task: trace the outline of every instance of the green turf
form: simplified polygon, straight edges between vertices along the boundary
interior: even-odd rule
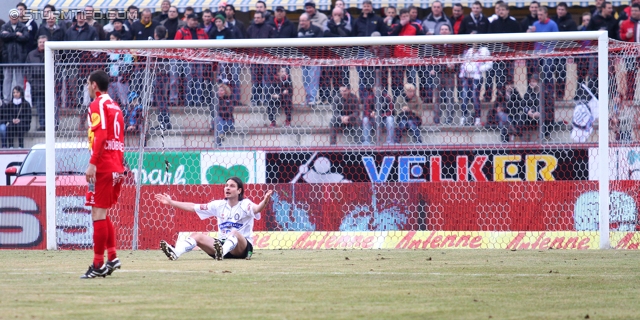
[[[406,251],[402,250],[263,251],[256,252],[252,261],[236,260],[214,261],[201,252],[189,253],[177,261],[168,261],[160,251],[120,251],[123,268],[107,278],[80,280],[92,257],[92,251],[34,251],[0,250],[0,319],[26,318],[31,319],[57,318],[64,319],[226,319],[230,318],[281,319],[586,319],[640,319],[640,251],[598,251],[578,252],[552,250],[542,251],[454,250]]]

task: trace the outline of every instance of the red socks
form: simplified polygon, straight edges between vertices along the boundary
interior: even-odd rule
[[[117,258],[116,251],[116,245],[115,230],[112,222],[108,216],[106,218],[107,225],[108,235],[106,242],[106,246],[108,255],[108,260],[111,261],[115,260]]]
[[[106,246],[108,235],[108,225],[107,220],[99,220],[93,221],[93,225],[94,231],[93,235],[94,249],[94,256],[93,263],[94,267],[99,268],[103,267],[104,261],[104,253]]]

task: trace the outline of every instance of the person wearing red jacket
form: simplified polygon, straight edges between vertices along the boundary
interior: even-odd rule
[[[107,212],[117,202],[124,176],[124,122],[123,113],[119,106],[107,93],[109,85],[109,75],[100,69],[91,73],[88,78],[87,86],[90,97],[95,100],[89,106],[88,120],[89,124],[88,137],[91,156],[86,173],[86,179],[88,183],[88,191],[86,195],[86,206],[92,206],[94,254],[93,262],[81,279],[87,279],[110,275],[115,269],[119,269],[121,265],[116,253],[116,241],[115,230]],[[108,254],[108,261],[104,263],[104,256],[105,248]]]
[[[391,36],[409,36],[426,35],[420,24],[415,22],[411,22],[409,9],[405,8],[400,10],[400,22],[391,26],[389,34]],[[402,92],[404,84],[405,72],[407,72],[407,78],[409,83],[415,83],[415,75],[417,71],[414,67],[393,67],[391,81],[392,90],[395,97],[399,96]],[[403,58],[418,58],[418,46],[398,45],[394,47],[393,55],[394,57]]]
[[[620,24],[620,38],[622,41],[640,43],[640,30],[638,29],[640,26],[640,3],[633,3],[631,7],[629,18]],[[640,59],[637,57],[638,53],[636,53],[626,59],[627,73],[627,85],[626,100],[630,100],[633,101],[635,96],[636,72],[640,64]]]

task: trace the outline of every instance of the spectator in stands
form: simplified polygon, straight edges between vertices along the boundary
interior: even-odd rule
[[[622,101],[622,98],[618,94],[614,99],[615,106],[617,106],[616,110],[611,120],[612,126],[615,131],[615,135],[616,141],[624,143],[630,143],[634,141],[633,132],[639,128],[638,121],[638,112],[637,110],[638,104],[634,104],[632,101]],[[597,115],[597,112],[593,113]]]
[[[584,12],[581,17],[581,23],[578,27],[578,31],[587,31],[587,28],[590,23],[591,19],[591,13],[589,12]]]
[[[407,131],[412,143],[422,143],[422,140],[420,128],[422,124],[422,120],[420,116],[413,110],[412,111],[408,105],[403,105],[399,113],[397,118],[396,143],[400,143],[402,136]]]
[[[274,38],[297,38],[298,34],[296,26],[286,17],[286,12],[284,6],[277,6],[275,10],[275,16],[271,21],[267,21],[275,30]]]
[[[596,14],[594,14],[586,30],[589,31],[593,31],[604,30],[608,31],[608,37],[615,40],[619,40],[620,35],[619,32],[619,24],[613,15],[613,8],[611,2],[605,1],[600,8],[600,11]]]
[[[56,16],[52,13],[45,15],[48,17],[38,30],[38,40],[42,36],[46,36],[49,41],[63,41],[65,36],[65,30],[58,24],[56,20],[57,20]]]
[[[220,15],[219,15],[215,17],[214,23],[215,27],[211,29],[209,33],[208,34],[209,39],[215,39],[219,40],[226,39],[233,39],[233,36],[230,30],[226,28],[225,20],[224,16]]]
[[[555,86],[554,72],[557,66],[554,63],[554,59],[550,58],[539,59],[540,76],[542,83],[541,107],[544,113],[543,115],[544,125],[543,130],[547,138],[549,135],[549,131],[554,122],[555,106],[554,90]],[[548,18],[548,9],[544,6],[540,6],[537,12],[538,19],[527,32],[558,32],[558,26],[554,21]],[[547,44],[540,42],[536,42],[533,49],[537,52],[545,53],[552,52],[554,48]]]
[[[91,5],[87,5],[84,10],[85,10],[86,22],[88,25],[93,27],[96,31],[98,35],[99,40],[108,40],[106,36],[106,34],[103,28],[103,26],[94,19],[94,9]]]
[[[156,81],[154,87],[153,101],[158,110],[158,114],[157,118],[159,125],[157,128],[151,128],[154,129],[172,129],[172,126],[170,122],[169,105],[169,97],[166,92],[171,92],[170,85],[170,79],[171,64],[169,59],[156,58],[156,62],[157,68],[155,69],[156,77]],[[159,24],[154,31],[154,40],[167,40],[167,31],[165,27]]]
[[[386,90],[377,87],[373,90],[377,91],[374,95],[369,95],[365,101],[363,101],[364,113],[362,121],[363,135],[363,144],[371,144],[371,129],[375,124],[379,128],[385,127],[387,131],[386,144],[393,144],[395,141],[395,124],[393,100],[386,92]]]
[[[230,30],[234,37],[234,39],[242,39],[247,38],[246,31],[243,23],[239,21],[235,20],[235,9],[233,5],[227,4],[225,7],[224,11],[226,19],[226,27]],[[240,82],[239,77],[241,69],[240,64],[236,63],[230,64],[229,81],[229,85],[232,91],[232,100],[235,104],[240,102]]]
[[[409,8],[410,16],[410,20],[412,23],[416,23],[422,25],[422,19],[421,21],[418,17],[418,8],[413,6],[410,6]]]
[[[28,52],[29,32],[26,26],[16,16],[10,15],[10,21],[2,26],[0,33],[0,37],[4,43],[2,51],[2,61],[5,65],[3,68],[4,77],[3,86],[4,99],[8,101],[12,100],[12,92],[11,88],[19,85],[23,85],[23,72],[21,67],[13,67],[5,64],[20,63],[24,63]]]
[[[47,37],[43,35],[38,38],[38,48],[28,53],[25,63],[32,64],[39,64],[36,66],[28,67],[27,78],[31,86],[31,93],[33,105],[36,109],[38,116],[39,125],[37,129],[39,131],[44,131],[45,127],[45,113],[44,96],[45,92],[44,79],[44,47]]]
[[[343,0],[336,0],[335,3],[335,8],[339,8],[343,11],[344,15],[344,19],[349,26],[352,26],[354,21],[352,17],[348,11],[348,9],[345,4]]]
[[[493,62],[489,60],[482,60],[490,57],[490,53],[487,47],[474,44],[472,47],[465,51],[462,56],[462,60],[465,61],[461,66],[459,76],[462,81],[462,96],[463,106],[462,104],[463,117],[466,117],[469,104],[473,104],[475,119],[475,124],[480,124],[481,120],[481,106],[480,97],[482,73],[492,69]]]
[[[410,21],[409,9],[404,8],[400,10],[400,18],[399,23],[391,26],[389,33],[392,36],[416,36],[425,34],[421,25]],[[391,86],[393,91],[393,95],[397,97],[401,94],[405,80],[405,72],[409,82],[414,83],[415,79],[416,67],[405,67],[399,66],[392,68]],[[400,45],[396,45],[393,53],[394,57],[401,58],[418,58],[418,50],[412,46]]]
[[[422,24],[422,28],[427,35],[439,35],[440,26],[444,24],[451,26],[451,21],[443,14],[443,4],[439,1],[434,1],[431,5],[432,12],[428,16],[424,18]]]
[[[387,27],[391,27],[394,23],[395,24],[399,23],[399,16],[398,18],[396,7],[392,6],[388,6],[390,7],[385,8],[385,17],[383,21],[384,21],[387,26]]]
[[[156,28],[159,24],[159,22],[152,20],[152,12],[148,9],[144,9],[141,14],[140,20],[133,22],[131,29],[132,31],[132,35],[134,40],[150,40],[154,39],[154,32]]]
[[[187,87],[186,98],[188,106],[196,106],[196,104],[204,102],[204,95],[203,88],[208,87],[204,75],[204,65],[196,62],[191,62],[184,68],[184,76],[187,81]],[[204,40],[208,39],[208,35],[204,31],[199,25],[198,19],[196,14],[191,14],[188,18],[187,25],[179,29],[176,33],[175,40]]]
[[[395,104],[396,108],[395,113],[399,113],[401,111],[399,106],[408,105],[411,110],[418,111],[424,109],[423,102],[417,92],[415,85],[407,82],[404,86],[404,90],[403,94],[397,97]]]
[[[270,97],[269,102],[268,115],[271,127],[276,127],[276,117],[280,108],[285,112],[285,126],[290,126],[292,118],[292,108],[293,104],[292,100],[293,92],[293,86],[286,67],[279,67],[278,73],[276,76],[277,79],[273,86],[270,87]]]
[[[226,23],[227,27],[233,30],[235,40],[236,39],[243,39],[248,37],[245,26],[242,22],[235,19],[235,6],[228,4],[225,8]]]
[[[638,29],[640,18],[640,3],[633,3],[629,12],[629,19],[621,22],[620,29],[620,38],[622,41],[640,43],[640,32]],[[640,59],[636,56],[631,56],[626,58],[627,89],[625,100],[635,101],[636,81],[636,73],[640,67]]]
[[[499,18],[498,12],[499,10],[499,5],[500,5],[506,2],[499,0],[495,2],[494,7],[494,14],[487,18],[490,24],[492,23]]]
[[[217,90],[216,89],[217,94],[212,105],[213,107],[211,111],[212,119],[213,117],[212,129],[215,133],[216,144],[218,147],[222,145],[223,137],[226,133],[235,130],[233,111],[235,103],[232,102],[231,97],[231,90],[226,84],[219,84]]]
[[[306,104],[309,106],[315,106],[317,102],[316,100],[319,88],[320,67],[316,66],[302,66],[303,78],[303,83],[306,94]],[[298,38],[318,38],[323,36],[322,28],[312,24],[307,13],[303,13],[299,19]]]
[[[109,22],[103,26],[103,28],[104,32],[108,35],[115,30],[113,25],[115,20],[119,19],[118,16],[118,11],[120,11],[116,8],[112,8],[108,10],[108,20]],[[125,31],[129,31],[128,27],[125,24],[124,29]]]
[[[141,131],[143,123],[143,106],[140,97],[134,90],[128,94],[127,100],[121,103],[120,104],[123,114],[125,130],[125,134],[138,133]]]
[[[320,100],[330,102],[337,93],[339,86],[348,84],[349,80],[349,67],[343,66],[330,66],[321,68],[320,83]],[[343,9],[337,7],[333,9],[331,19],[327,20],[324,27],[323,26],[324,37],[349,37],[351,33],[352,27],[345,19]]]
[[[188,16],[195,13],[194,8],[190,6],[187,6],[185,9],[183,16],[181,20],[182,21],[186,23],[188,20]]]
[[[213,21],[213,14],[210,9],[204,9],[202,13],[202,18],[203,22],[199,25],[207,34],[209,34],[209,32],[215,28]],[[225,14],[223,9],[221,16],[225,18]]]
[[[19,11],[20,22],[22,22],[28,31],[29,41],[27,45],[27,53],[37,48],[37,44],[38,24],[34,19],[34,15],[30,15],[30,19],[25,16],[27,9],[26,3],[21,2],[16,5],[16,9]]]
[[[136,35],[133,31],[133,26],[134,22],[138,21],[138,8],[134,5],[130,5],[127,9],[127,19],[124,23],[128,30],[128,31],[132,33],[132,35]]]
[[[73,107],[81,108],[89,95],[88,90],[77,90],[81,88],[85,88],[86,84],[86,80],[89,74],[95,67],[89,67],[85,64],[81,65],[75,64],[71,64],[69,67],[67,80],[70,81],[68,88],[68,96],[62,97],[65,101],[65,105]],[[95,41],[100,40],[95,29],[86,23],[85,14],[82,10],[76,13],[76,23],[69,28],[66,32],[64,41]],[[95,58],[88,52],[84,52],[80,57],[81,61],[85,62],[89,62]]]
[[[521,26],[520,29],[524,31],[525,31],[531,27],[535,22],[539,20],[537,16],[539,7],[540,7],[539,2],[535,1],[532,1],[529,6],[529,15],[525,16],[521,22]]]
[[[460,25],[459,34],[484,34],[488,33],[489,23],[488,19],[482,14],[483,7],[481,1],[477,1],[472,4],[471,9],[471,14],[463,18],[463,19]]]
[[[323,13],[319,12],[316,10],[316,6],[314,2],[308,2],[306,3],[305,4],[305,11],[311,23],[319,28],[323,28],[328,19],[328,17]]]
[[[458,3],[454,3],[452,9],[452,15],[449,19],[452,24],[453,30],[453,34],[460,34],[460,28],[464,19],[465,18],[463,13],[464,13],[462,4]]]
[[[594,6],[589,5],[590,9],[590,12],[592,17],[600,13],[601,12],[601,8],[604,3],[605,0],[596,0]]]
[[[496,101],[498,112],[504,112],[508,119],[508,126],[504,123],[504,119],[500,120],[501,115],[498,115],[498,125],[501,132],[502,141],[505,142],[509,141],[511,135],[516,136],[521,136],[524,128],[524,124],[529,116],[524,113],[524,103],[522,97],[517,89],[512,82],[506,84],[505,89],[505,97],[500,96]],[[499,121],[503,121],[502,127]]]
[[[113,21],[114,30],[108,35],[114,34],[118,34],[119,38],[122,40],[132,40],[132,36],[130,32],[125,30],[125,26],[121,19],[117,19]]]
[[[117,101],[121,106],[125,106],[128,102],[127,96],[129,92],[129,76],[132,71],[133,57],[131,54],[119,53],[111,53],[108,57],[108,73],[110,77],[108,92],[109,95],[112,99]],[[122,40],[117,32],[115,32],[110,34],[110,41],[118,41]]]
[[[41,25],[47,24],[47,20],[53,16],[55,22],[59,27],[59,28],[63,30],[63,34],[70,26],[70,24],[66,21],[62,19],[60,19],[53,13],[57,11],[54,5],[48,4],[44,7],[42,14],[43,19],[41,23]],[[49,38],[49,41],[53,41],[52,38]],[[38,36],[43,34],[39,33],[38,32]]]
[[[221,15],[225,16],[226,15],[225,11],[227,4],[227,2],[225,1],[220,1],[218,4],[218,12],[217,10],[214,14],[213,12],[212,15],[217,16],[217,15]]]
[[[333,116],[330,123],[330,145],[336,145],[337,141],[337,135],[338,131],[342,131],[345,129],[352,131],[359,126],[358,123],[360,116],[358,97],[350,90],[349,86],[346,85],[339,88],[339,95],[335,97],[332,105],[333,109]]]
[[[362,12],[360,16],[354,21],[352,31],[352,36],[359,37],[368,37],[372,35],[372,33],[377,31],[381,35],[387,35],[388,33],[387,27],[382,18],[378,16],[373,12],[373,8],[371,0],[364,0],[362,3]]]
[[[373,6],[371,0],[364,0],[362,3],[362,13],[353,23],[351,35],[357,37],[368,37],[373,35],[374,33],[380,36],[384,36],[388,35],[388,29],[382,18],[376,15],[373,10]],[[372,94],[373,86],[375,82],[375,79],[373,71],[374,69],[370,67],[357,67],[359,79],[359,91],[361,99],[366,99],[368,94]]]
[[[618,20],[622,22],[629,19],[628,18],[631,16],[632,5],[637,3],[640,4],[640,0],[632,0],[629,6],[627,6],[624,10],[619,12],[618,19]]]
[[[4,148],[14,148],[14,138],[18,138],[18,148],[24,148],[24,135],[30,128],[32,114],[31,113],[31,106],[24,98],[24,91],[22,86],[15,86],[12,91],[12,98],[7,101],[4,106],[0,107],[0,112],[2,112],[2,116],[0,116],[0,135],[2,142]]]
[[[560,2],[556,8],[557,15],[552,19],[556,23],[560,32],[564,32],[577,31],[577,25],[570,14],[567,10],[568,6],[565,2]],[[556,76],[556,98],[559,100],[564,100],[566,87],[566,58],[559,58],[554,60]]]
[[[170,0],[163,0],[161,4],[161,11],[154,14],[156,16],[152,19],[158,22],[164,21],[164,20],[168,19],[168,12],[170,9],[172,5]]]
[[[261,12],[265,22],[268,21],[270,21],[272,19],[272,15],[270,11],[267,10],[265,1],[260,0],[256,2],[256,12]]]
[[[440,118],[442,115],[445,124],[450,124],[453,122],[455,81],[456,75],[459,71],[455,63],[444,63],[435,66],[431,71],[430,78],[437,79],[439,80],[439,85],[436,85],[436,93],[437,91],[436,102],[434,105],[434,123],[440,123]],[[451,56],[453,53],[453,46],[450,44],[440,44],[435,46],[436,48],[446,56]],[[438,34],[443,35],[451,35],[452,33],[451,25],[447,24],[441,24]],[[463,115],[460,121],[461,125],[467,125],[467,117]]]
[[[539,77],[536,75],[530,75],[528,88],[523,98],[523,105],[522,103],[524,117],[523,126],[523,130],[533,130],[539,128],[539,121],[541,117],[541,113],[539,112],[541,104],[541,88],[539,84]],[[545,133],[545,137],[548,137],[548,133]]]
[[[261,105],[267,101],[266,96],[268,88],[272,81],[271,81],[267,66],[264,64],[253,64],[250,66],[252,81],[252,97],[251,102],[255,105]],[[273,38],[275,34],[275,30],[271,24],[266,23],[263,12],[258,10],[254,14],[254,20],[247,30],[248,38],[252,39],[269,38]],[[258,2],[257,6],[261,4]]]
[[[186,26],[186,22],[179,19],[179,15],[177,7],[171,6],[166,14],[168,15],[167,19],[162,20],[159,22],[162,26],[163,24],[167,30],[168,34],[168,39],[176,39],[176,32],[180,29]]]
[[[501,96],[504,96],[504,87],[506,83],[512,81],[515,67],[513,61],[497,61],[494,65],[492,70],[493,72],[490,71],[485,86],[485,99],[491,97],[493,89],[492,79],[496,81],[496,90],[500,91]],[[520,25],[516,20],[516,19],[509,15],[509,6],[504,2],[497,5],[498,18],[489,25],[489,33],[495,34],[498,33],[517,33],[522,32]]]

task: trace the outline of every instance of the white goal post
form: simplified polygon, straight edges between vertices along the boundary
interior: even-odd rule
[[[287,39],[202,40],[166,41],[115,41],[45,42],[45,88],[46,144],[46,246],[50,251],[60,248],[57,242],[56,191],[56,106],[56,96],[62,93],[56,91],[56,82],[60,80],[56,77],[55,56],[57,51],[74,50],[99,51],[103,52],[129,50],[136,51],[140,55],[160,55],[161,50],[181,49],[265,48],[332,47],[416,45],[464,44],[481,43],[547,42],[551,43],[559,41],[597,41],[597,73],[599,98],[598,113],[597,157],[597,168],[599,215],[598,232],[600,249],[611,249],[610,236],[610,166],[610,137],[608,116],[610,96],[609,87],[609,41],[606,31],[588,32],[525,33],[517,34],[496,34],[407,37],[398,36],[394,37]],[[136,223],[132,238],[134,249],[138,247],[138,227]],[[391,66],[396,62],[391,58],[387,60]],[[413,150],[419,150],[421,146],[415,146]],[[310,146],[313,151],[316,146]]]

